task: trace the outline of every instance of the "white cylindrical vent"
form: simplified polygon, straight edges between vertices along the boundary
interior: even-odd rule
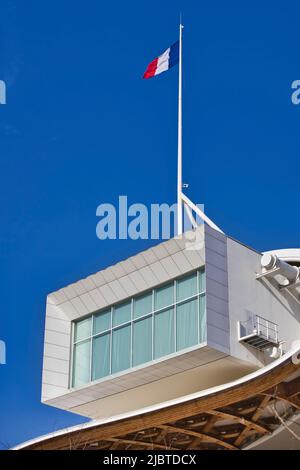
[[[275,255],[268,253],[264,253],[261,259],[261,265],[264,269],[269,270],[274,268],[276,263],[277,258]]]
[[[290,283],[294,283],[299,277],[299,267],[293,266],[278,258],[275,254],[265,253],[261,259],[261,264],[262,268],[266,271],[271,271],[276,269],[276,272],[270,272],[270,277],[275,277],[277,281],[280,285],[285,286]]]

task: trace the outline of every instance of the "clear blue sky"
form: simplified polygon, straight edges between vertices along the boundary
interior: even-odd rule
[[[190,183],[188,195],[196,202],[205,204],[207,212],[228,234],[260,250],[300,246],[300,220],[298,212],[300,161],[300,108],[291,104],[291,82],[300,77],[299,30],[300,4],[296,1],[249,2],[233,1],[114,1],[110,2],[57,0],[21,2],[2,0],[0,7],[0,78],[7,83],[7,105],[0,107],[0,336],[7,343],[7,365],[0,367],[0,445],[4,447],[81,421],[80,417],[40,404],[40,396],[45,299],[48,293],[151,245],[152,241],[101,241],[96,238],[96,207],[103,202],[117,203],[118,195],[128,195],[129,202],[158,203],[176,201],[177,67],[155,79],[144,81],[141,77],[147,64],[177,39],[179,11],[184,13],[184,180]]]

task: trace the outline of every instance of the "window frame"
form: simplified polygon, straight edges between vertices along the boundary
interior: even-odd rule
[[[201,303],[200,298],[206,296],[206,282],[201,282],[201,275],[206,281],[205,266],[190,271],[185,274],[154,287],[110,306],[108,306],[82,317],[76,321],[72,321],[70,357],[69,389],[77,389],[92,383],[96,383],[147,365],[158,362],[166,358],[179,355],[190,349],[195,349],[201,344],[200,319],[200,314],[206,315],[206,301],[204,304],[204,311],[200,312]],[[197,298],[197,341],[196,345],[182,349],[177,350],[177,307]],[[174,341],[174,352],[157,358],[154,357],[155,337],[155,315],[171,309],[173,309],[174,321],[173,319]],[[152,332],[151,359],[136,366],[133,365],[133,334],[134,324],[140,321],[151,317],[152,321]],[[112,368],[113,331],[124,327],[130,325],[130,367],[121,371],[113,373]],[[109,374],[99,379],[92,379],[93,367],[93,347],[94,339],[105,334],[110,334],[109,343],[110,343],[109,362]],[[89,340],[90,342],[90,356],[89,381],[85,384],[79,387],[75,387],[74,351],[77,344]],[[197,276],[197,292],[191,296],[178,300],[177,296],[178,282],[183,279],[192,276],[195,272]],[[173,283],[173,303],[155,310],[156,290],[168,285]],[[135,299],[151,293],[152,299],[152,308],[150,312],[134,318],[134,307]],[[113,314],[115,308],[127,302],[130,303],[130,319],[123,322],[113,327]],[[75,341],[76,323],[81,321],[91,317],[91,334],[89,337]],[[110,327],[98,333],[94,333],[94,323],[95,317],[105,311],[110,311]],[[204,284],[201,290],[201,284]]]

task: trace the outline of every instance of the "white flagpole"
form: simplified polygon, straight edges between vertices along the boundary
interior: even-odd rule
[[[179,33],[179,76],[178,99],[178,160],[177,183],[177,236],[181,235],[183,231],[183,214],[182,191],[182,34],[183,26],[180,20]]]
[[[183,232],[183,213],[185,208],[189,218],[194,228],[196,228],[197,224],[193,216],[191,211],[193,211],[206,223],[215,230],[219,231],[220,233],[224,233],[215,223],[189,199],[182,193],[182,31],[184,27],[181,20],[181,16],[180,14],[179,37],[179,75],[178,98],[178,158],[177,181],[177,236],[181,236]]]

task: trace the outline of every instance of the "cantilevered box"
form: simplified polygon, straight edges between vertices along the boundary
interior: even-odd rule
[[[294,312],[300,310],[297,300],[284,291],[280,291],[273,282],[257,279],[257,274],[261,273],[261,258],[262,254],[203,224],[195,232],[189,232],[182,238],[168,240],[49,295],[47,299],[43,370],[42,401],[46,404],[94,418],[106,417],[154,404],[228,382],[255,370],[270,361],[272,345],[277,348],[283,340],[287,349],[293,340],[300,337],[299,319]]]

